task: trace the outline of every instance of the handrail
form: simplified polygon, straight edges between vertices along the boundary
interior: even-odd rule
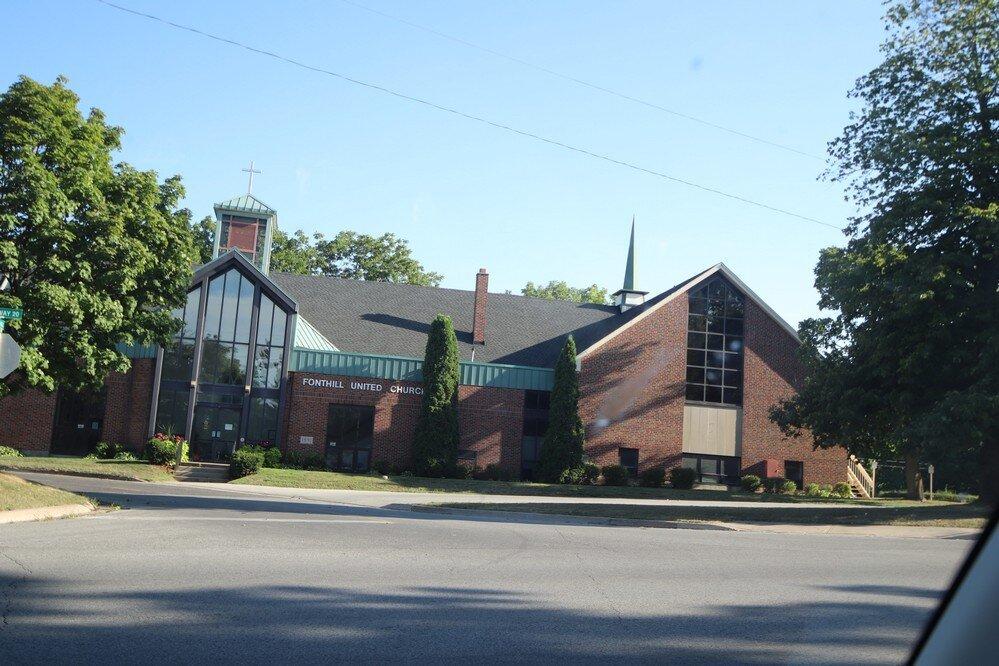
[[[875,490],[874,485],[874,480],[860,461],[855,456],[851,454],[848,460],[848,470],[858,482],[866,497],[873,498]]]

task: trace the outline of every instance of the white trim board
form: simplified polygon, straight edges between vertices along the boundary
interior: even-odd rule
[[[798,342],[800,342],[796,330],[767,304],[750,288],[723,263],[718,263],[680,286],[672,293],[634,318],[599,340],[578,354],[577,359],[581,361],[608,342],[626,330],[642,321],[681,295],[686,293],[690,288],[715,274],[719,273],[728,280],[749,299],[751,300]]]

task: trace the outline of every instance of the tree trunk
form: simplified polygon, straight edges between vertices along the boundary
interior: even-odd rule
[[[923,501],[923,481],[922,476],[919,470],[919,462],[916,454],[905,454],[905,465],[906,495],[907,499]]]
[[[992,440],[987,440],[982,443],[981,460],[981,471],[979,493],[980,501],[992,507],[999,506],[999,442]]]

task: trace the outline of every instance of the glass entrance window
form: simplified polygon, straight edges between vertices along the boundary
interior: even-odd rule
[[[325,453],[326,466],[331,469],[349,472],[365,472],[369,469],[373,437],[373,424],[374,408],[370,406],[344,405],[334,405],[329,406],[329,412]]]
[[[254,284],[234,268],[209,281],[203,336],[200,382],[214,384],[243,385],[247,379],[250,330],[253,302]]]

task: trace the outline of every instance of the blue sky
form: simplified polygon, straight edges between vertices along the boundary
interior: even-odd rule
[[[472,289],[477,268],[489,268],[492,291],[519,290],[525,282],[563,279],[575,285],[621,286],[631,215],[637,216],[638,286],[656,293],[722,260],[792,324],[817,313],[812,271],[820,248],[845,242],[841,232],[720,197],[570,152],[119,12],[90,0],[2,0],[0,11],[5,37],[0,43],[0,84],[5,88],[21,73],[48,83],[63,73],[86,107],[97,106],[126,131],[120,159],[165,176],[180,173],[188,190],[185,204],[199,216],[210,214],[212,203],[245,192],[248,160],[264,172],[255,178],[254,193],[279,211],[280,228],[333,233],[344,228],[375,234],[391,231],[409,240],[416,256],[427,268],[445,274],[444,286]],[[451,2],[355,0],[365,5],[575,77],[820,156],[857,104],[845,97],[854,80],[878,62],[882,8],[878,2],[568,1]],[[365,11],[342,1],[234,2],[115,0],[120,4],[573,145],[839,225],[853,212],[839,184],[816,180],[825,162],[776,149],[583,87]]]

